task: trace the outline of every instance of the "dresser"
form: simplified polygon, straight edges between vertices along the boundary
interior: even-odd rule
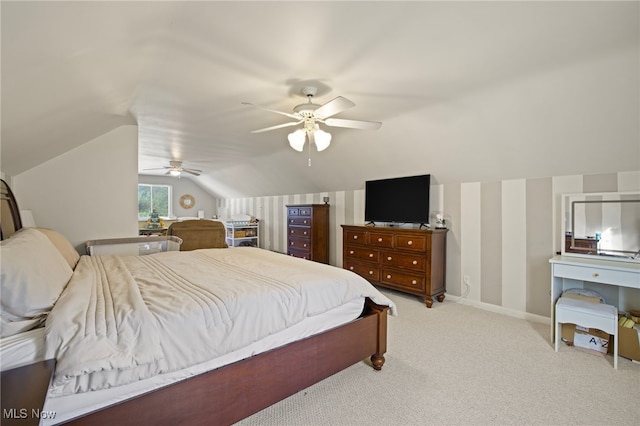
[[[287,205],[287,255],[323,263],[329,263],[329,204],[304,204],[302,205]]]
[[[571,253],[590,254],[597,254],[598,250],[598,241],[594,238],[575,238],[572,246],[572,239],[571,235],[565,235],[565,252]]]
[[[423,297],[428,308],[432,307],[434,298],[440,302],[444,301],[446,289],[445,273],[446,267],[446,237],[447,229],[436,229],[432,230],[391,227],[343,225],[343,268],[350,270],[364,277],[372,284]]]

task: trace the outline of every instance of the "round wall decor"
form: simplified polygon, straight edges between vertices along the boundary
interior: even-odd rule
[[[179,201],[182,208],[187,209],[188,209],[192,208],[195,204],[195,200],[193,196],[189,194],[185,194],[181,196]]]

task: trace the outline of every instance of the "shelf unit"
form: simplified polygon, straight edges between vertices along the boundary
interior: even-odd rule
[[[259,247],[259,222],[243,221],[229,221],[225,222],[226,234],[226,242],[229,247],[250,246],[255,247]]]

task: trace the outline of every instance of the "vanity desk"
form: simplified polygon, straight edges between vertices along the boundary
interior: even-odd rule
[[[640,306],[640,262],[632,262],[605,260],[598,258],[592,258],[561,255],[550,258],[551,268],[551,312],[552,324],[551,341],[555,340],[554,320],[554,308],[558,299],[565,290],[572,288],[582,288],[596,291],[602,295],[608,304],[616,305],[619,311],[623,311]]]

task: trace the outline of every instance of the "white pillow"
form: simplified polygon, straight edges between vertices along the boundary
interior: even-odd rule
[[[27,228],[18,232],[0,244],[0,260],[1,264],[0,279],[1,290],[0,297],[0,312],[2,329],[0,333],[2,337],[13,334],[15,327],[11,327],[6,323],[22,322],[40,317],[49,312],[60,295],[71,277],[73,272],[70,266],[46,235],[34,229]]]
[[[78,262],[80,257],[78,253],[68,240],[61,234],[57,231],[45,228],[33,228],[46,235],[51,242],[65,259],[68,262],[71,269],[74,269]]]

